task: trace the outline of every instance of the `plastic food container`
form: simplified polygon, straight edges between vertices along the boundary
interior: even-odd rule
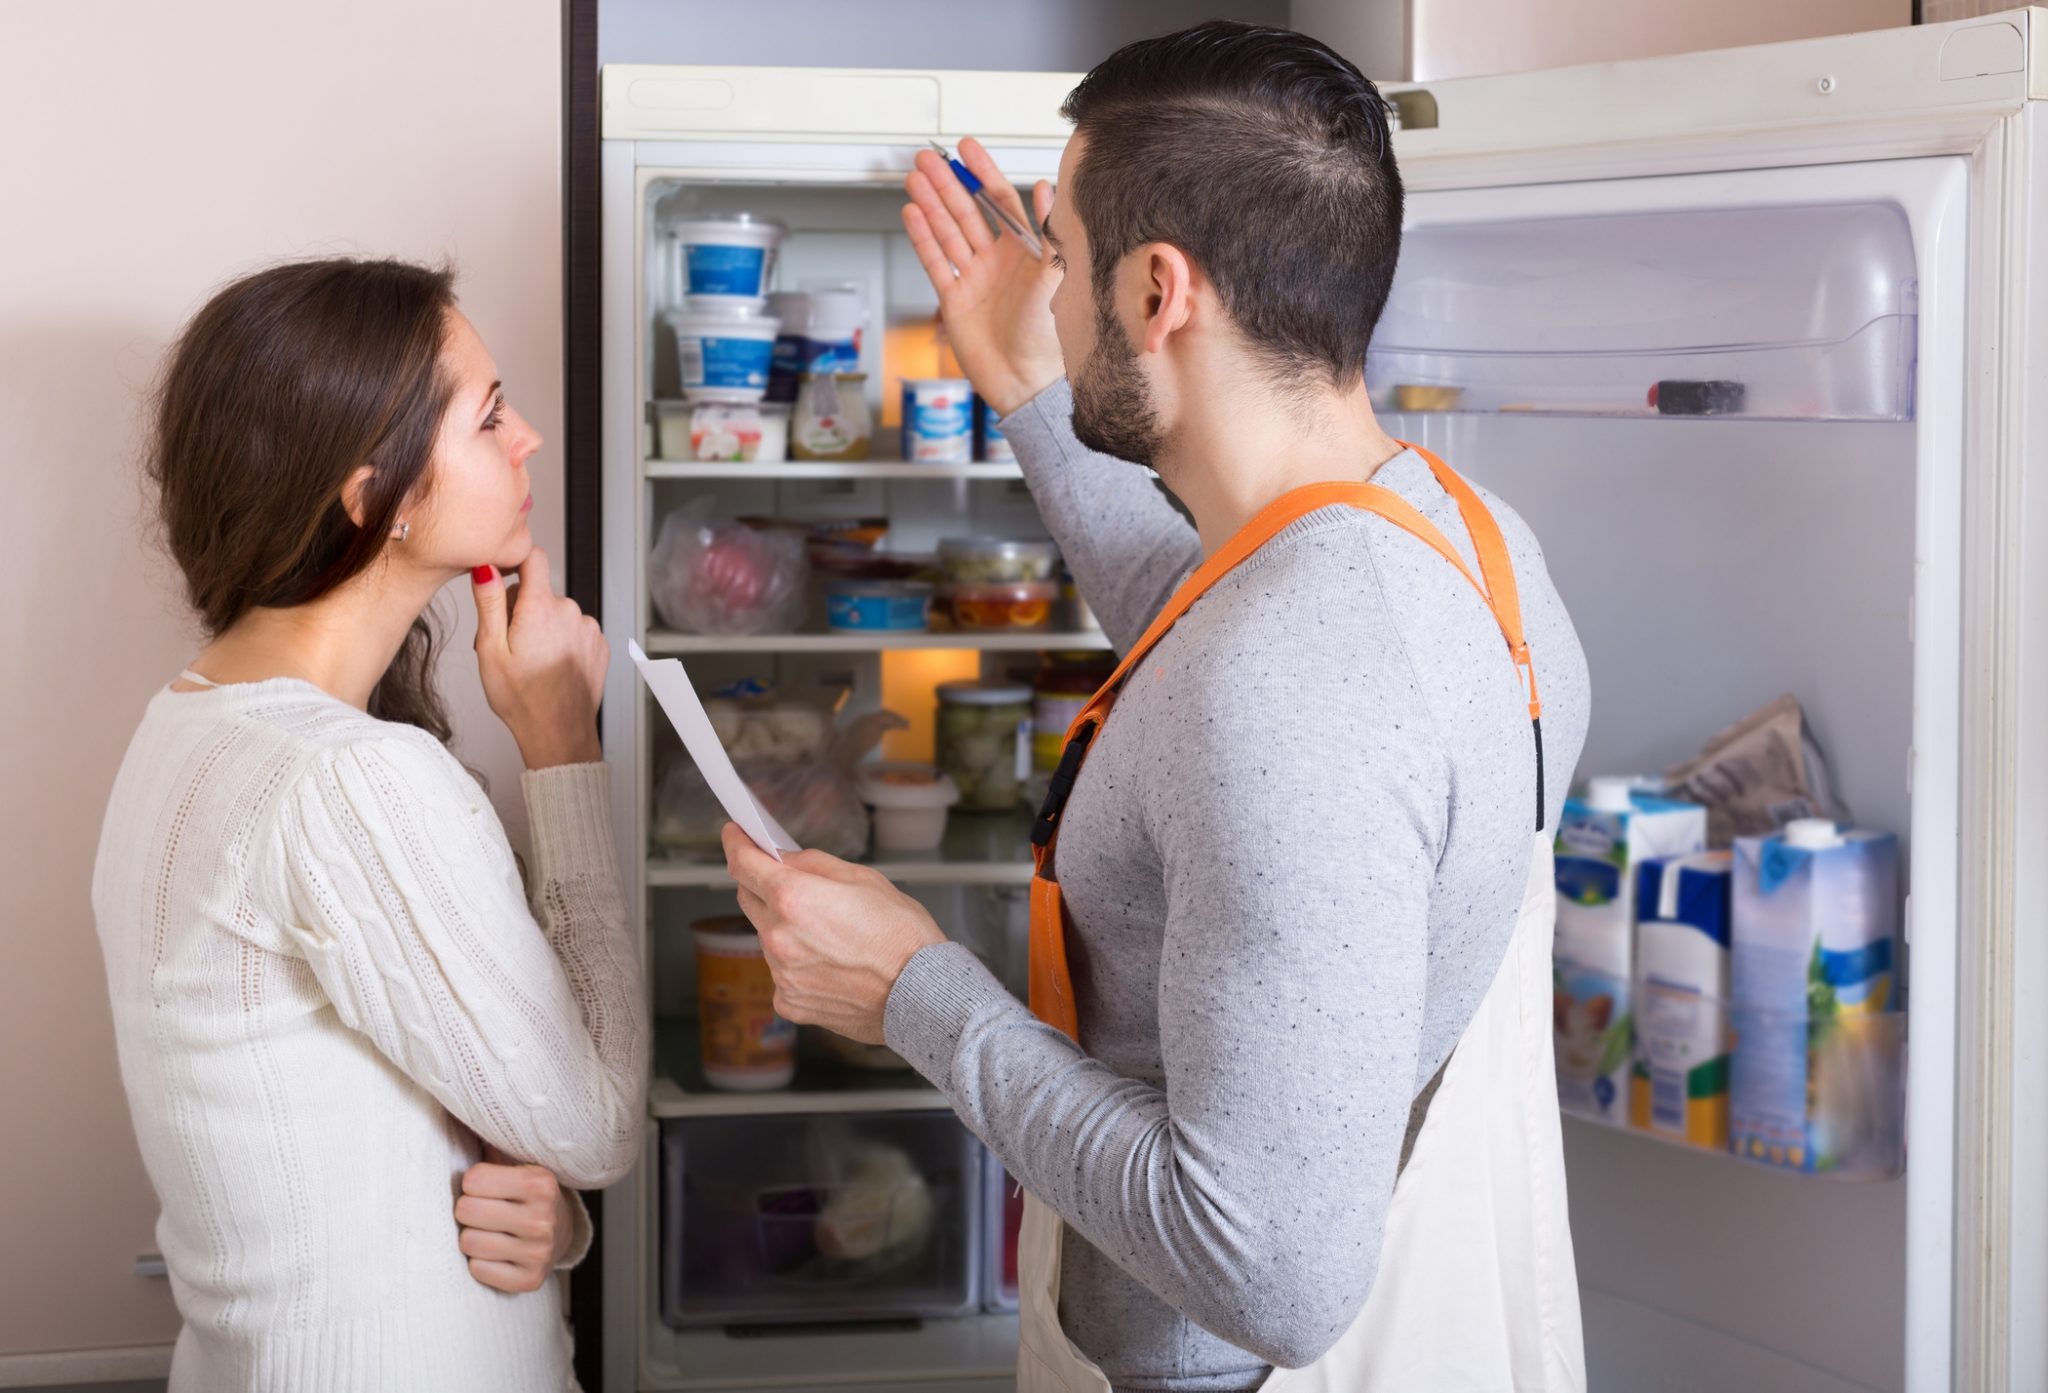
[[[768,400],[786,403],[795,402],[802,374],[859,371],[861,336],[867,313],[859,292],[853,288],[776,292],[768,296],[768,311],[781,320],[781,329],[774,347]]]
[[[859,798],[873,809],[874,846],[877,852],[902,853],[935,851],[943,841],[949,809],[960,800],[960,790],[953,779],[932,765],[882,762],[861,766],[856,772],[855,781]]]
[[[950,538],[939,541],[938,553],[941,570],[947,582],[968,585],[1045,581],[1053,578],[1060,557],[1056,545],[1049,541],[1029,541],[988,538]]]
[[[962,810],[1005,811],[1017,808],[1030,770],[1031,688],[1020,685],[974,682],[944,683],[937,688],[937,762],[959,787]]]
[[[743,311],[686,309],[669,313],[664,317],[676,339],[678,369],[683,395],[690,402],[759,403],[766,394],[773,348],[779,326],[775,318]]]
[[[937,595],[938,609],[944,613],[954,630],[969,632],[1031,631],[1049,629],[1058,596],[1058,585],[1050,581],[942,586]]]
[[[744,213],[720,217],[683,220],[671,225],[680,245],[679,286],[686,309],[729,308],[761,309],[772,275],[777,250],[786,230],[781,222]]]
[[[856,461],[868,459],[871,451],[872,419],[866,396],[866,374],[841,372],[803,375],[791,421],[790,452],[792,459],[813,461]]]
[[[921,632],[928,629],[933,588],[929,583],[909,580],[841,580],[830,585],[827,594],[827,625],[834,632],[862,633],[877,632]]]
[[[716,1089],[738,1091],[765,1091],[788,1087],[794,1074],[797,1034],[795,1025],[776,1016],[773,1007],[774,985],[756,930],[744,917],[730,916],[699,920],[691,926],[696,948],[702,1063],[707,1082]]]
[[[983,1148],[948,1111],[939,1112],[688,1117],[663,1120],[660,1221],[662,1317],[672,1327],[960,1316],[979,1308]]]
[[[973,459],[973,395],[971,385],[966,379],[905,380],[902,385],[902,450],[905,461],[925,463],[968,463]]]
[[[663,460],[745,462],[779,462],[786,458],[790,408],[764,402],[754,406],[680,401],[655,401],[657,457]]]

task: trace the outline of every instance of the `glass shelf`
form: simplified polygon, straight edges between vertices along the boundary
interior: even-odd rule
[[[823,1113],[862,1113],[944,1109],[945,1099],[914,1070],[862,1070],[820,1058],[807,1047],[799,1049],[796,1076],[788,1088],[756,1092],[711,1089],[702,1070],[696,1017],[684,1014],[659,1016],[655,1033],[655,1078],[649,1090],[649,1116],[655,1118]]]
[[[937,852],[930,855],[870,857],[862,860],[899,885],[1028,886],[1033,870],[1029,837],[1034,814],[1022,808],[1013,813],[951,813],[944,840]],[[661,849],[650,852],[645,883],[655,888],[724,888],[733,885],[722,860],[702,860]]]
[[[883,460],[843,463],[789,461],[766,463],[648,460],[644,469],[649,480],[874,480],[918,482],[1011,481],[1021,479],[1021,469],[1013,462],[934,464]]]
[[[1100,630],[1078,631],[1023,630],[991,632],[935,632],[855,634],[811,633],[728,636],[688,634],[666,629],[649,629],[643,647],[653,656],[707,653],[761,653],[766,654],[855,653],[913,650],[1034,651],[1046,650],[1101,650],[1110,648],[1109,640]]]

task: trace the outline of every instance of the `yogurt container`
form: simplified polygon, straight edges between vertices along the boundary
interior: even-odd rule
[[[926,463],[965,463],[973,461],[973,397],[970,383],[964,379],[905,380],[902,385],[902,455],[906,461]]]
[[[932,765],[908,763],[878,763],[861,766],[854,777],[859,798],[873,809],[874,848],[877,852],[896,853],[935,851],[943,841],[949,809],[960,799],[960,791],[953,779]]]
[[[778,248],[786,229],[780,222],[744,213],[682,220],[671,225],[679,244],[678,287],[686,309],[739,308],[758,310],[763,307]]]
[[[802,376],[807,373],[827,374],[858,371],[865,309],[858,290],[836,287],[831,289],[772,292],[767,298],[768,312],[780,319],[782,326],[774,347],[768,401],[795,402]]]
[[[923,632],[928,629],[933,587],[928,583],[906,580],[846,580],[833,583],[827,593],[827,625],[832,631],[846,633]]]
[[[984,462],[1011,462],[1016,459],[1014,450],[1001,431],[999,423],[1000,414],[987,402],[976,396],[975,401],[977,429],[976,458]]]
[[[679,377],[684,397],[691,402],[759,403],[766,395],[773,349],[780,323],[774,318],[745,311],[684,309],[663,316],[675,337]]]

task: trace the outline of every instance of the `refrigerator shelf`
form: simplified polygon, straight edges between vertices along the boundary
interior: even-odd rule
[[[1367,357],[1365,377],[1380,410],[1696,419],[1705,416],[1784,421],[1905,421],[1914,418],[1919,279],[1909,221],[1896,203],[1876,201],[1763,207],[1722,207],[1481,221],[1419,222],[1405,234],[1399,269]]]
[[[933,1110],[947,1106],[939,1093],[913,1074],[882,1074],[875,1085],[858,1088],[803,1087],[805,1067],[800,1064],[797,1082],[788,1089],[754,1092],[712,1090],[701,1084],[693,1090],[674,1078],[658,1077],[649,1085],[648,1116],[654,1119],[717,1116],[757,1116],[791,1114],[859,1114]]]
[[[1111,644],[1101,631],[1044,631],[865,634],[800,633],[741,636],[702,636],[661,629],[649,629],[643,646],[649,655],[682,655],[708,653],[800,654],[930,650],[1027,651],[1107,649]]]
[[[803,1033],[795,1076],[788,1088],[756,1092],[713,1089],[702,1070],[697,1016],[690,1013],[661,1013],[656,1020],[653,1079],[648,1092],[648,1115],[653,1119],[796,1114],[862,1114],[945,1110],[943,1097],[913,1070],[869,1070],[852,1067],[820,1055],[808,1030]]]
[[[646,462],[645,473],[648,480],[755,481],[877,480],[886,481],[1014,481],[1023,477],[1015,462],[952,464],[928,464],[900,461],[871,461],[851,463],[782,462],[768,463],[699,462],[655,459]]]

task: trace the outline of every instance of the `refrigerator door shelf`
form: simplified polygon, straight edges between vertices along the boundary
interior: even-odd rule
[[[1381,409],[1527,412],[1574,415],[1726,415],[1779,420],[1911,420],[1918,290],[1912,232],[1904,211],[1892,202],[1798,206],[1710,207],[1417,225],[1406,236],[1401,262],[1366,370]]]

